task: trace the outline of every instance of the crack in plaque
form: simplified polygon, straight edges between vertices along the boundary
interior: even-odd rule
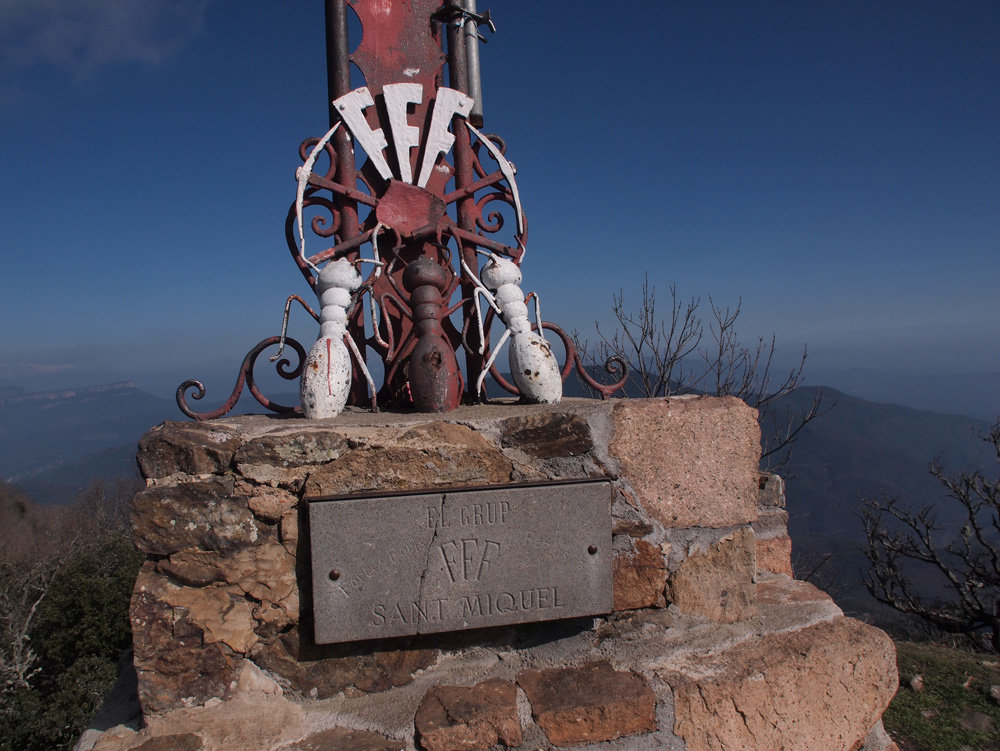
[[[433,547],[438,538],[440,529],[443,527],[445,502],[447,498],[447,494],[442,492],[438,518],[436,521],[432,537],[429,541],[427,546],[423,568],[418,585],[417,598],[417,602],[422,603],[424,599],[424,586],[428,571]],[[423,633],[420,623],[418,618],[416,626],[416,634]]]

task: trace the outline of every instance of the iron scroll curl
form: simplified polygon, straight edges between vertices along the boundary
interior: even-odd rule
[[[248,352],[242,363],[235,386],[226,402],[216,410],[201,412],[194,411],[187,403],[187,390],[194,389],[191,399],[200,400],[205,396],[206,391],[202,382],[194,379],[185,380],[176,390],[176,401],[181,411],[190,418],[200,421],[219,418],[231,411],[240,397],[245,386],[249,388],[251,394],[265,408],[280,414],[301,413],[301,406],[292,407],[279,404],[270,400],[259,390],[254,378],[254,369],[257,358],[266,349],[280,343],[281,337],[273,336],[261,341]],[[289,369],[291,362],[286,358],[281,358],[275,365],[278,375],[287,380],[295,380],[301,375],[306,359],[306,351],[298,341],[285,336],[284,342],[296,352],[298,363],[295,368]]]

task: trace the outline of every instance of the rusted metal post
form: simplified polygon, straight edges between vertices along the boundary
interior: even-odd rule
[[[346,0],[326,0],[326,10],[328,93],[329,120],[331,128],[340,118],[331,102],[351,90],[349,44]],[[341,129],[333,136],[337,157],[337,177],[342,184],[352,187],[356,181],[355,176],[356,167],[351,137],[345,129]],[[342,232],[341,237],[355,237],[358,233],[358,219],[357,202],[338,195],[338,207],[341,213]]]
[[[337,122],[338,116],[332,101],[350,90],[350,67],[348,30],[346,0],[326,0],[325,7],[327,78],[329,121],[331,127]]]
[[[468,94],[468,61],[464,25],[447,24],[448,66],[449,83],[452,88]],[[455,186],[457,192],[472,184],[474,178],[473,157],[470,139],[467,130],[456,123],[453,129],[456,135],[454,148]],[[470,348],[466,355],[467,383],[467,395],[469,400],[475,402],[480,398],[475,388],[483,368],[484,358],[479,352],[481,342],[478,331],[468,326],[465,334]],[[472,194],[458,202],[457,209],[458,227],[473,234],[476,230],[476,203]],[[463,314],[466,321],[471,321],[475,315],[474,297],[476,293],[476,286],[472,280],[463,277],[461,288],[463,298],[467,299]],[[478,269],[478,260],[474,245],[460,240],[462,260],[470,267]]]
[[[332,103],[333,100],[351,91],[349,43],[346,0],[326,0],[326,22],[327,44],[326,51],[328,79],[328,103],[329,121],[331,127],[340,119]],[[345,129],[341,129],[333,136],[337,157],[337,176],[342,184],[354,187],[356,166],[350,134]],[[352,237],[358,234],[358,221],[357,202],[338,195],[338,207],[341,213],[342,237]]]
[[[477,127],[482,127],[484,122],[479,51],[479,33],[476,19],[471,17],[466,19],[463,25],[466,48],[468,87],[468,94],[474,99],[474,104],[469,116],[470,122]],[[464,0],[465,9],[472,14],[477,14],[477,7],[476,0]]]
[[[340,119],[332,101],[351,91],[350,57],[347,0],[325,0],[326,51],[327,73],[327,99],[329,124],[332,128]],[[336,165],[337,178],[341,184],[353,187],[355,183],[356,162],[350,134],[342,127],[334,136],[333,141],[337,156]],[[358,203],[342,196],[336,200],[341,220],[341,238],[357,236],[359,228]],[[350,400],[352,404],[362,404],[365,398],[364,383],[360,377],[362,369],[360,363],[353,363],[352,368],[352,384]],[[364,328],[362,311],[358,310],[352,317],[348,327],[357,340],[364,340]]]

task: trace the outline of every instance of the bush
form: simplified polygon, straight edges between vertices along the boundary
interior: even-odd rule
[[[83,656],[73,662],[66,671],[55,676],[50,691],[33,687],[16,689],[0,711],[0,751],[48,751],[71,748],[99,706],[104,696],[114,684],[117,676],[117,663],[100,657]]]
[[[123,537],[114,537],[94,547],[80,551],[67,562],[52,581],[45,599],[41,603],[32,638],[40,655],[44,674],[54,676],[66,670],[82,655],[97,657],[116,663],[121,651],[131,644],[131,632],[128,615],[131,592],[143,555],[137,551],[131,541]]]
[[[27,686],[6,686],[0,696],[0,751],[48,751],[72,746],[116,680],[118,656],[132,643],[128,612],[132,588],[143,557],[126,536],[114,535],[71,552],[51,580],[39,605],[30,633],[30,643],[38,658],[38,669]]]

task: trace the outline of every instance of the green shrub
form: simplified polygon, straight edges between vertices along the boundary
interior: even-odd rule
[[[103,698],[114,684],[117,676],[117,664],[102,657],[94,656],[83,656],[54,678],[50,691],[33,687],[17,690],[2,715],[0,726],[0,751],[46,751],[71,748],[99,706]]]
[[[131,593],[143,555],[125,537],[113,537],[92,548],[87,548],[77,553],[59,570],[41,604],[31,638],[42,659],[43,673],[56,675],[67,669],[81,656],[100,657],[115,663],[123,649],[131,644],[131,634],[128,612]]]
[[[48,751],[71,748],[116,680],[118,657],[132,643],[128,611],[132,588],[143,557],[126,537],[116,535],[72,553],[49,584],[30,633],[31,644],[39,656],[39,670],[28,687],[7,687],[0,696],[0,751]]]

